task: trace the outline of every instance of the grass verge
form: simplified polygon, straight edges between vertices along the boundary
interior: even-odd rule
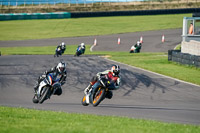
[[[113,60],[133,66],[139,67],[148,70],[165,75],[172,77],[189,82],[200,85],[200,68],[193,67],[184,65],[181,65],[173,62],[169,62],[167,53],[147,53],[131,54],[127,52],[115,52],[107,51],[109,52],[103,51],[90,52],[90,46],[86,44],[86,50],[85,54],[90,55],[109,55],[109,58]],[[2,55],[20,55],[20,54],[24,55],[29,54],[29,55],[36,54],[50,54],[50,55],[54,54],[55,50],[55,46],[47,46],[43,47],[0,47],[0,52],[1,50]],[[66,54],[71,54],[71,55],[75,54],[75,51],[77,47],[76,45],[67,45],[67,49],[65,53]]]
[[[180,124],[169,123],[159,122],[151,120],[147,120],[135,119],[125,117],[105,116],[90,115],[84,114],[67,113],[61,112],[45,111],[41,111],[32,109],[18,108],[6,107],[0,106],[0,132],[3,133],[33,133],[37,132],[44,133],[48,132],[49,133],[78,133],[147,133],[145,132],[152,133],[159,133],[163,132],[172,133],[196,133],[200,132],[200,126]]]
[[[122,56],[118,55],[112,56],[111,59],[119,62],[124,63],[129,65],[134,66],[148,70],[165,75],[182,80],[196,84],[200,85],[200,69],[195,67],[183,65],[176,63],[168,61],[168,57],[167,53],[139,53],[141,54],[125,55]]]
[[[68,37],[85,36],[98,35],[115,34],[120,33],[137,32],[154,30],[169,29],[181,28],[182,26],[183,17],[191,17],[191,14],[174,14],[172,15],[156,15],[132,16],[104,17],[86,18],[66,19],[32,20],[27,20],[5,21],[0,21],[0,40],[19,40],[42,39],[49,38]]]

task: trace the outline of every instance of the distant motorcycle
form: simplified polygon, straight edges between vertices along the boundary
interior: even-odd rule
[[[85,47],[83,48],[79,46],[76,51],[75,55],[73,56],[79,56],[85,53]]]
[[[40,82],[39,86],[36,91],[32,100],[34,104],[35,103],[39,103],[42,104],[45,100],[50,99],[51,95],[55,93],[57,89],[60,89],[61,87],[61,83],[59,81],[59,79],[58,79],[55,81],[52,80],[52,75],[50,74],[48,74],[44,80]]]
[[[62,55],[64,53],[64,49],[63,51],[59,46],[58,48],[56,48],[54,57],[58,57]]]
[[[99,82],[99,86],[95,89],[93,90],[91,89],[89,93],[85,95],[84,96],[82,99],[82,105],[85,106],[89,106],[87,105],[92,104],[94,106],[98,106],[106,97],[106,96],[108,93],[110,89],[108,88],[113,85],[115,84],[110,82],[112,81],[109,81],[108,76],[106,75],[104,76],[99,78],[97,82]]]
[[[133,45],[131,48],[129,53],[140,53],[140,52],[142,45],[138,40],[137,44]]]

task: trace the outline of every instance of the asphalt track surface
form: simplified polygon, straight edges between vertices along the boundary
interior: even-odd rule
[[[32,40],[14,41],[0,41],[0,47],[7,47],[28,46],[55,46],[55,47],[60,43],[64,41],[66,43],[66,47],[69,43],[71,45],[75,45],[79,44],[83,42],[86,44],[90,44],[90,45],[94,44],[94,40],[96,37],[97,42],[97,46],[92,49],[95,51],[129,51],[132,45],[136,44],[137,41],[139,41],[142,35],[143,41],[141,52],[166,52],[170,49],[174,49],[176,45],[181,43],[182,38],[181,37],[182,33],[182,29],[168,29],[170,30],[150,31],[142,32],[138,32],[122,34],[107,35],[101,36],[96,36],[76,37],[61,38],[49,39]],[[165,43],[162,43],[162,35],[164,35],[165,39]],[[121,45],[118,45],[118,38],[120,38]]]
[[[200,86],[190,84],[153,73],[126,65],[118,63],[96,56],[88,56],[84,55],[79,57],[75,57],[71,55],[65,55],[58,58],[54,58],[53,55],[14,55],[10,56],[0,56],[0,105],[9,106],[31,108],[45,110],[51,110],[69,112],[103,115],[125,116],[133,118],[147,119],[178,123],[195,124],[200,124]],[[113,64],[117,64],[121,66],[121,70],[122,84],[120,89],[113,91],[114,95],[112,99],[105,99],[97,108],[90,105],[86,107],[81,105],[81,100],[83,96],[83,90],[88,84],[92,76],[93,76],[98,72],[110,68]],[[41,75],[44,71],[57,64],[61,60],[67,61],[67,67],[68,75],[66,84],[63,85],[63,94],[60,96],[53,96],[42,104],[36,104],[32,103],[33,91],[33,86],[39,75]]]

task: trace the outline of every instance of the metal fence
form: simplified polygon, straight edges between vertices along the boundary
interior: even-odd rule
[[[39,5],[54,5],[65,4],[79,5],[88,4],[101,3],[99,4],[105,3],[109,3],[109,5],[124,5],[131,4],[135,5],[146,4],[172,4],[191,3],[195,3],[200,2],[200,0],[0,0],[0,5],[3,6],[22,6]]]

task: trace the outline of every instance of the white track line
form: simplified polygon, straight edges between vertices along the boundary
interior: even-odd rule
[[[126,64],[119,62],[106,58],[104,58],[104,59],[114,62],[128,66],[133,68],[141,70],[154,74],[165,77],[166,78],[172,79],[180,82],[192,85],[198,87],[200,87],[200,85],[199,85],[192,83],[188,82],[178,79],[174,78],[164,75],[154,72],[147,70],[137,67]]]

